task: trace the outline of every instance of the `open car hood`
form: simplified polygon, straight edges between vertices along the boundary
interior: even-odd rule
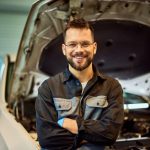
[[[32,7],[22,36],[19,48],[11,85],[10,95],[8,101],[10,104],[18,100],[24,99],[25,100],[31,99],[37,96],[37,90],[39,86],[44,80],[50,76],[52,76],[61,71],[65,68],[67,64],[61,50],[61,43],[63,43],[62,33],[68,20],[77,17],[82,17],[90,22],[93,26],[95,30],[95,40],[98,44],[98,49],[94,61],[94,63],[99,70],[118,79],[126,91],[130,92],[139,93],[140,90],[143,95],[150,95],[150,65],[149,61],[150,53],[150,2],[146,0],[145,1],[135,0],[75,0],[44,0],[36,2]],[[140,76],[140,82],[138,81]]]

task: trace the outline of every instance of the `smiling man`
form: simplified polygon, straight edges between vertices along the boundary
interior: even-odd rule
[[[97,49],[97,45],[94,39],[94,33],[93,29],[88,22],[83,19],[75,19],[75,20],[68,22],[64,34],[64,44],[62,44],[62,51],[68,62],[68,66],[65,71],[58,74],[53,77],[51,77],[45,81],[43,83],[39,88],[38,95],[35,106],[36,110],[36,117],[38,138],[42,149],[59,150],[104,150],[106,145],[111,145],[115,142],[122,124],[123,122],[123,106],[122,89],[118,81],[112,78],[102,74],[95,67],[92,62]]]

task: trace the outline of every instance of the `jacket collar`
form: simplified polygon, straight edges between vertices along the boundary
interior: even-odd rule
[[[101,79],[105,80],[106,78],[106,76],[98,71],[98,70],[93,64],[94,75],[100,78]]]
[[[63,82],[65,82],[69,80],[69,79],[73,77],[73,74],[70,72],[68,66],[63,73]]]
[[[76,77],[70,72],[68,66],[63,73],[63,82],[65,82],[72,78],[76,79]],[[94,75],[95,76],[99,77],[100,79],[105,80],[106,78],[106,76],[100,73],[97,68],[93,65]]]

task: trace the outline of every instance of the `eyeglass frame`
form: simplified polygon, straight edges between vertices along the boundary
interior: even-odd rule
[[[81,48],[87,48],[94,44],[95,42],[89,42],[89,41],[81,41],[81,42],[75,42],[75,41],[70,42],[70,44],[66,44],[64,43],[65,46],[68,47],[69,49],[74,49],[74,48],[77,48],[78,45],[80,44],[80,46]],[[74,43],[75,45],[73,46]],[[72,46],[71,46],[72,43]],[[85,42],[85,43],[84,42]],[[87,43],[86,42],[87,42]],[[85,43],[86,43],[86,44]],[[85,45],[84,45],[85,44]]]

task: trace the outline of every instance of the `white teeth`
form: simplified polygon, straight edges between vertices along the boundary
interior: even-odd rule
[[[78,57],[75,58],[80,59],[85,58],[83,57],[76,56]]]

